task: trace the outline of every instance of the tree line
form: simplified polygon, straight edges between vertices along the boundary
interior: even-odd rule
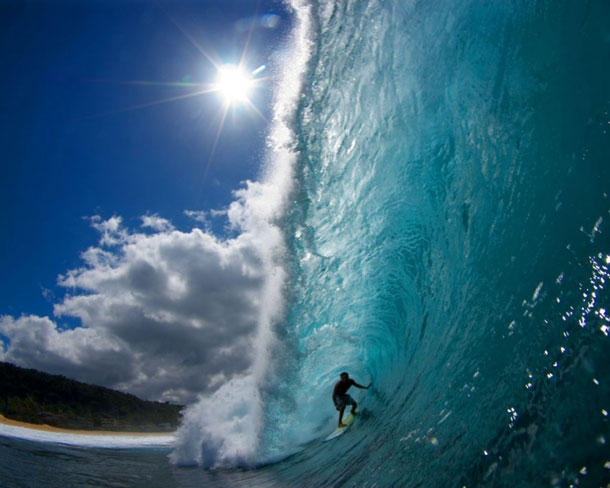
[[[0,362],[0,413],[9,419],[36,424],[47,424],[55,427],[90,430],[129,431],[172,431],[179,425],[181,405],[143,400],[133,395],[120,392],[107,388],[88,384],[69,379],[61,375],[53,375],[35,370],[22,368],[8,363]]]

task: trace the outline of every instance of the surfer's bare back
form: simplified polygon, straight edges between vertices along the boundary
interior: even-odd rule
[[[348,372],[342,372],[340,375],[340,380],[335,385],[333,392],[332,398],[336,408],[339,412],[339,418],[338,427],[345,427],[346,425],[342,423],[344,411],[347,405],[352,405],[351,413],[354,414],[356,413],[357,404],[349,394],[347,394],[347,390],[352,386],[362,389],[367,389],[372,385],[364,386],[360,385],[350,378]]]

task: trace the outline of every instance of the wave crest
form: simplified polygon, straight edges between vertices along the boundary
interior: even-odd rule
[[[244,377],[232,379],[209,396],[202,396],[197,403],[186,409],[181,426],[176,434],[176,444],[170,458],[175,464],[220,468],[255,465],[263,461],[258,451],[263,423],[263,396],[273,375],[271,356],[275,343],[272,327],[283,314],[282,291],[286,276],[282,259],[284,252],[284,238],[277,222],[282,217],[286,201],[293,188],[294,168],[297,156],[295,149],[295,137],[291,125],[296,112],[303,77],[310,54],[309,28],[310,22],[310,7],[298,0],[291,3],[294,12],[295,24],[289,46],[283,55],[281,72],[276,90],[272,122],[268,138],[268,148],[263,175],[261,182],[248,182],[246,187],[236,192],[237,199],[230,206],[228,215],[231,225],[244,234],[249,234],[265,270],[264,284],[261,290],[258,327],[253,346],[255,352],[253,364]]]

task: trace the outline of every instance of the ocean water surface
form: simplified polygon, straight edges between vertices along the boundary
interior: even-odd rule
[[[0,437],[0,477],[6,486],[274,486],[459,486],[610,486],[610,302],[608,292],[610,249],[607,226],[610,219],[610,3],[603,1],[329,1],[293,2],[295,26],[269,137],[271,149],[259,182],[242,195],[246,206],[269,227],[267,305],[255,345],[258,358],[251,375],[223,386],[216,394],[189,408],[173,445],[99,448]],[[371,390],[350,392],[361,404],[361,413],[350,430],[332,442],[322,442],[337,422],[330,398],[333,384],[344,369],[360,383],[373,382]],[[262,200],[273,209],[256,210]]]

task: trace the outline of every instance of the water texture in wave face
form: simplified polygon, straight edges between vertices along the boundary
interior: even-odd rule
[[[206,471],[166,464],[165,453],[70,453],[80,464],[54,484],[46,471],[48,487],[97,475],[111,487],[146,481],[147,486],[479,486],[606,486],[610,471],[610,336],[608,284],[610,199],[610,112],[610,4],[603,1],[346,1],[314,1],[308,27],[311,55],[293,127],[298,159],[292,162],[295,182],[281,227],[285,236],[286,289],[285,316],[273,325],[274,338],[261,341],[270,378],[247,383],[257,389],[256,427],[226,434],[236,442],[249,433],[257,438],[245,439],[250,461],[264,463],[298,452],[280,462],[248,471]],[[374,382],[369,392],[349,390],[361,403],[361,414],[349,432],[330,443],[320,441],[337,423],[329,394],[342,369],[361,383]],[[21,444],[7,447],[9,453],[27,452],[11,457],[12,472],[38,456],[38,450]],[[56,457],[46,451],[44,462],[66,466],[70,459],[62,450]],[[191,447],[215,450],[194,433]],[[231,465],[229,450],[222,461]]]
[[[372,380],[375,388],[362,397],[363,413],[355,429],[332,445],[311,446],[293,460],[314,484],[348,482],[357,486],[450,486],[539,484],[565,486],[577,480],[597,487],[609,474],[610,349],[607,284],[610,252],[607,230],[610,183],[610,68],[609,4],[602,2],[397,2],[318,2],[315,9],[315,46],[298,119],[299,185],[287,226],[293,255],[291,309],[281,332],[294,360],[282,359],[284,377],[266,405],[268,423],[261,447],[271,454],[324,435],[337,421],[329,396],[340,371],[347,370],[360,382]]]

